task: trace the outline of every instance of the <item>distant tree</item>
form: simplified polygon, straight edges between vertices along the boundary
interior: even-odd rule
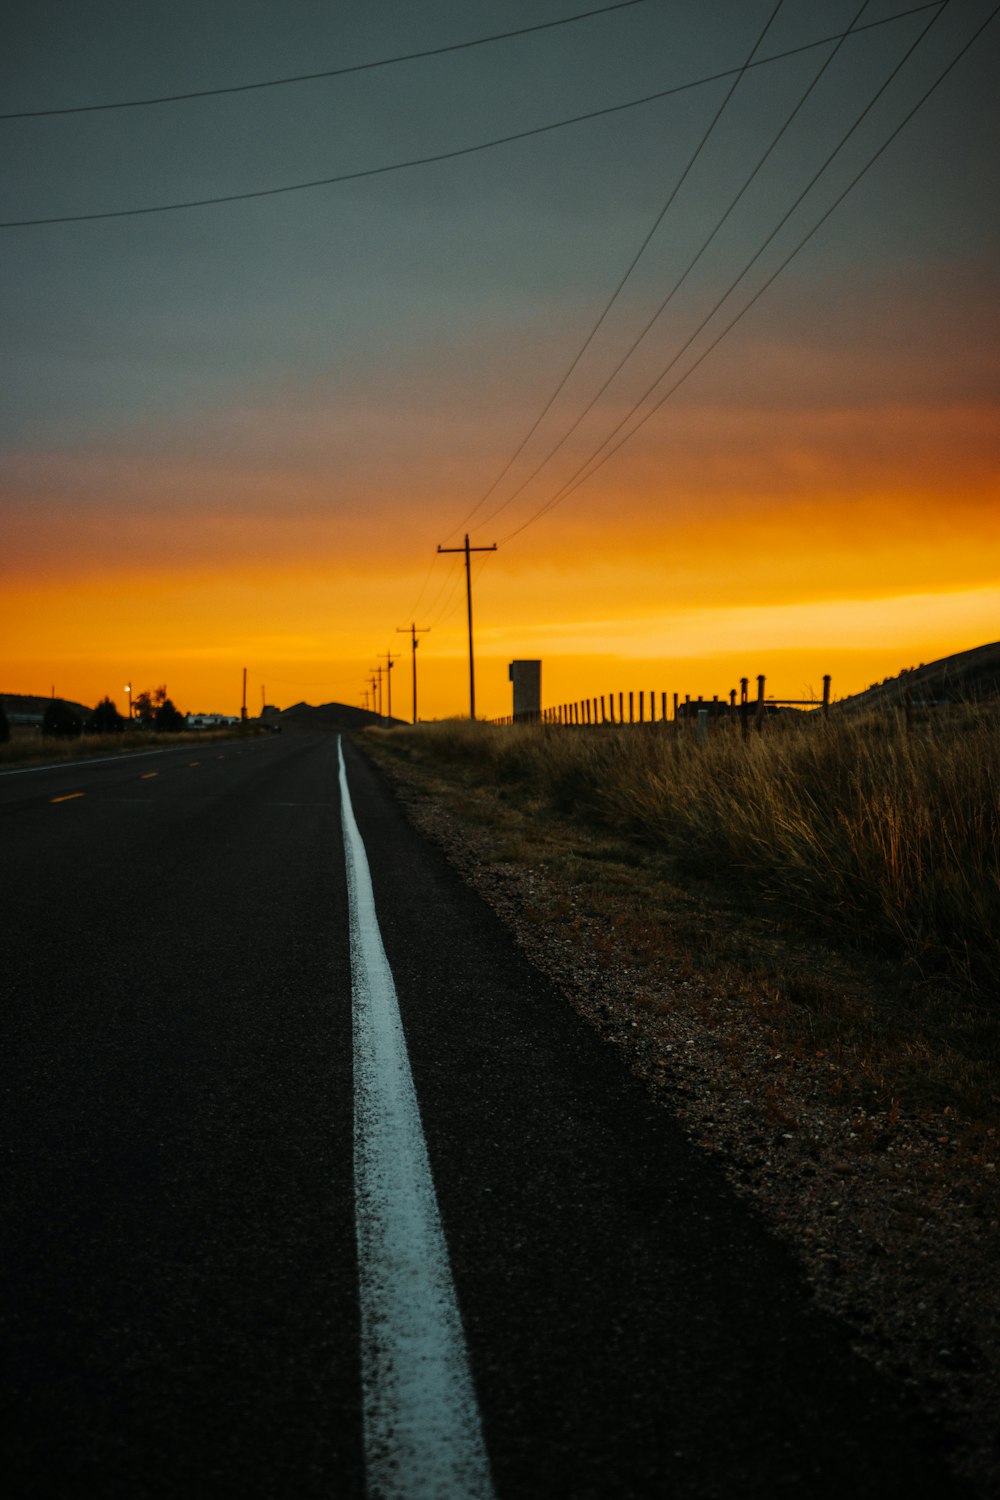
[[[164,696],[155,709],[153,719],[154,728],[159,732],[177,732],[184,728],[185,721],[184,716],[168,697]]]
[[[82,722],[80,716],[68,705],[60,700],[53,700],[47,707],[43,716],[42,735],[66,738],[79,736],[82,731]]]
[[[131,705],[132,717],[135,723],[141,727],[151,727],[155,710],[150,690],[145,690],[132,696]]]
[[[124,725],[124,721],[119,713],[115,703],[106,695],[95,708],[93,716],[93,726],[96,733],[111,733],[120,731]]]

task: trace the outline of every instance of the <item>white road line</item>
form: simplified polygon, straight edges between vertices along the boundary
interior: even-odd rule
[[[493,1490],[464,1339],[391,970],[382,943],[365,849],[353,812],[342,749],[338,737],[339,775],[347,873],[354,1021],[354,1157],[356,1232],[359,1262],[365,1457],[368,1495],[379,1500],[492,1500]]]

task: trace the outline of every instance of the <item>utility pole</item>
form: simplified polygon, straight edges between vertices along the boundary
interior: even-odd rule
[[[383,716],[382,711],[382,671],[381,664],[376,667],[377,693],[377,710],[380,720]]]
[[[415,726],[418,721],[417,714],[417,686],[416,651],[418,646],[417,635],[421,633],[429,633],[430,627],[419,629],[412,622],[410,627],[397,627],[397,633],[407,633],[411,635],[412,651],[412,721]]]
[[[247,685],[247,667],[243,668],[243,689],[241,715],[241,719],[244,723],[247,719],[246,691]]]
[[[379,655],[385,658],[387,663],[386,669],[387,691],[387,717],[391,720],[392,716],[391,705],[391,671],[393,667],[394,661],[399,659],[399,653],[386,652]]]
[[[473,642],[470,552],[478,552],[497,551],[496,543],[486,547],[470,547],[469,536],[465,534],[463,548],[445,548],[438,545],[438,554],[464,552],[467,584],[467,602],[470,692],[470,719],[475,721],[475,688]]]

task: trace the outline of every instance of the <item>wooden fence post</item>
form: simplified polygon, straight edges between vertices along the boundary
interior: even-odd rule
[[[823,678],[823,691],[822,712],[825,721],[829,719],[831,678],[830,674],[825,674]]]
[[[755,722],[758,732],[762,732],[765,713],[764,699],[766,678],[764,674],[758,674],[757,681],[757,696],[756,715]]]

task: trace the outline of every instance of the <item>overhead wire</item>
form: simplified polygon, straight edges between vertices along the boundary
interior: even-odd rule
[[[456,593],[461,576],[461,568],[453,568],[451,580],[446,579],[436,598],[435,604],[440,598],[449,582],[451,586],[447,588],[447,595],[437,614],[432,617],[428,628],[433,629],[438,626],[450,611],[454,597]]]
[[[585,112],[471,145],[301,182],[241,192],[120,209],[71,214],[40,216],[0,221],[0,230],[113,220],[154,215],[255,200],[312,190],[462,158],[589,121],[634,109],[732,77],[740,72],[740,68],[731,68],[630,100]],[[827,44],[842,33],[836,33],[757,60],[750,66],[763,67]],[[932,8],[941,0],[931,0],[899,14],[911,14]],[[879,20],[860,30],[887,24],[887,20]]]
[[[417,613],[437,562],[439,555],[435,552],[432,557],[426,573],[415,601],[411,607],[404,613],[412,619],[415,619]]]
[[[527,433],[492,483],[470,512],[453,530],[459,530],[470,521],[502,481],[532,437],[564,388],[610,312],[674,202],[757,52],[783,3],[777,0],[763,28],[758,35],[744,62],[732,80],[711,120],[613,292]]]
[[[760,299],[836,210],[1000,13],[999,3],[985,19],[833,201],[740,310],[700,353],[691,365],[643,415],[638,422],[605,452],[601,452],[636,412],[722,305],[752,263],[737,277],[671,362],[585,463],[537,510],[502,539],[501,545],[510,541],[564,500],[590,478],[625,445],[686,381]],[[935,15],[894,70],[895,74],[939,17]],[[944,0],[941,13],[951,0]]]
[[[616,0],[618,2],[568,16],[482,37],[351,65],[241,84],[180,92],[172,94],[91,104],[6,112],[0,114],[0,121],[51,117],[146,107],[262,90],[345,76],[475,48],[571,24],[645,3],[647,0]]]
[[[454,612],[455,600],[462,574],[462,566],[453,569],[450,578],[446,577],[445,584],[450,583],[447,595],[437,615],[432,618],[427,628],[431,630],[438,626]],[[473,583],[477,580],[494,555],[490,549],[479,555],[472,563],[472,573]],[[436,597],[435,604],[444,591],[443,586]],[[430,608],[427,613],[431,613]]]
[[[837,41],[779,129],[716,223],[658,306],[595,393],[569,426],[510,495],[484,518],[483,524],[495,518],[525,491],[561,449],[602,397],[653,328],[741,200],[772,154],[850,35],[870,1],[863,0],[850,27]],[[938,0],[942,5],[948,0]]]

